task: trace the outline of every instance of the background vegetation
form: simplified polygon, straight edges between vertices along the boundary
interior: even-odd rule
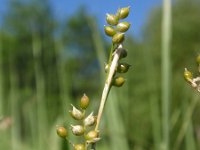
[[[104,80],[103,65],[107,58],[110,42],[105,40],[105,37],[96,22],[95,17],[90,14],[85,8],[82,8],[62,24],[56,21],[53,15],[50,7],[48,1],[32,1],[25,3],[18,1],[11,1],[0,30],[0,145],[0,149],[5,150],[50,150],[69,149],[67,143],[57,136],[55,131],[57,123],[67,125],[70,119],[67,112],[70,108],[70,103],[76,104],[84,92],[91,98],[91,104],[90,108],[96,112],[98,107]],[[132,68],[126,75],[127,81],[123,88],[113,88],[108,101],[101,126],[102,130],[102,139],[98,144],[98,149],[103,150],[154,150],[162,148],[162,119],[161,95],[162,87],[161,82],[162,78],[161,73],[161,46],[162,8],[156,8],[149,16],[147,23],[144,27],[142,40],[138,42],[135,38],[130,35],[126,40],[125,46],[128,50],[129,55],[126,61],[132,64]],[[185,66],[190,70],[194,70],[194,75],[198,75],[195,57],[199,53],[200,45],[200,5],[199,1],[182,0],[172,4],[172,38],[170,51],[171,75],[169,121],[170,149],[193,150],[200,149],[200,102],[199,104],[200,95],[194,91],[187,84],[182,77]]]

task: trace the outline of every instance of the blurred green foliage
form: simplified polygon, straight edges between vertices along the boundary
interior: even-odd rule
[[[66,126],[70,119],[67,112],[70,107],[70,103],[76,103],[85,91],[92,101],[90,108],[96,112],[98,107],[104,78],[102,75],[102,65],[106,59],[110,41],[103,40],[104,38],[96,25],[94,17],[90,16],[83,7],[73,16],[67,19],[63,25],[57,22],[53,15],[47,0],[43,1],[32,1],[25,3],[24,2],[12,1],[4,17],[3,26],[0,31],[0,136],[0,149],[25,150],[33,149],[42,150],[68,149],[67,143],[58,138],[55,131],[56,125],[62,123]],[[144,38],[139,42],[131,36],[127,37],[124,45],[128,50],[128,63],[132,64],[132,68],[126,75],[127,81],[123,88],[118,89],[113,88],[106,107],[106,112],[101,126],[102,132],[102,139],[98,144],[97,149],[103,150],[120,148],[123,144],[123,149],[140,150],[160,150],[161,142],[161,118],[161,38],[162,8],[156,8],[150,15],[147,23],[144,27]],[[174,149],[178,145],[178,149],[185,150],[193,150],[200,149],[200,108],[198,101],[191,107],[192,102],[200,97],[187,85],[182,76],[185,67],[195,71],[197,67],[195,63],[195,56],[199,53],[200,43],[200,22],[199,18],[200,14],[200,7],[199,2],[183,0],[172,4],[172,41],[171,45],[172,83],[171,90],[172,92],[170,106],[170,149]],[[183,139],[177,142],[178,135],[183,134],[182,125],[189,121],[186,132],[183,135]],[[99,52],[103,47],[103,51]]]

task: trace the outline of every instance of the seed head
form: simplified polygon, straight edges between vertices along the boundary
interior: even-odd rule
[[[126,22],[120,22],[122,23],[118,23],[116,28],[117,30],[117,31],[121,32],[125,32],[129,29],[130,25],[130,23]]]
[[[85,136],[85,139],[89,141],[91,141],[96,138],[98,138],[99,134],[99,132],[94,130],[91,130],[93,131],[89,131]]]
[[[117,72],[122,73],[126,73],[129,69],[131,65],[130,65],[126,63],[119,63],[117,68]]]
[[[84,122],[84,126],[93,126],[96,122],[96,118],[97,117],[93,116],[93,111],[90,115],[85,118]]]
[[[192,73],[185,68],[184,75],[185,80],[188,81],[192,79],[193,78]]]
[[[118,24],[118,17],[112,14],[106,14],[106,19],[107,23],[114,26]]]
[[[106,34],[107,35],[111,37],[115,35],[116,34],[116,30],[111,26],[104,26],[104,30]]]
[[[82,112],[72,105],[73,108],[72,111],[69,111],[72,117],[77,120],[82,120],[84,116],[84,114]]]
[[[119,18],[122,19],[126,18],[129,14],[130,10],[130,5],[129,7],[125,7],[118,10]]]
[[[81,96],[80,106],[82,109],[86,109],[88,107],[89,103],[89,97],[85,94],[83,94],[82,98]]]
[[[113,80],[112,85],[117,87],[121,87],[125,82],[125,79],[123,77],[119,76],[117,78],[116,76]]]
[[[86,150],[85,147],[85,145],[83,144],[75,144],[74,146],[74,150]]]
[[[66,128],[61,126],[62,127],[57,127],[57,132],[58,136],[60,136],[62,138],[66,138],[68,134],[67,131],[67,129]]]
[[[125,33],[116,33],[112,38],[112,42],[115,44],[119,44],[123,42],[125,37],[124,34]]]
[[[83,126],[79,125],[74,125],[76,126],[71,125],[72,128],[71,129],[73,134],[77,136],[80,136],[84,134],[85,130]]]

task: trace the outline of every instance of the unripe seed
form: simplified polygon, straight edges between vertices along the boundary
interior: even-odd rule
[[[184,75],[185,80],[188,81],[192,79],[193,78],[192,73],[185,68]]]
[[[121,59],[126,57],[127,55],[127,50],[123,48],[118,48],[119,51],[121,51],[120,58]]]
[[[109,70],[109,65],[107,64],[105,64],[105,72],[107,73]]]
[[[116,30],[111,26],[104,26],[104,30],[106,34],[107,35],[111,37],[115,35],[116,34]]]
[[[129,14],[130,9],[130,5],[129,7],[126,7],[119,9],[118,15],[119,13],[119,18],[122,19],[126,18]]]
[[[74,146],[74,150],[86,150],[85,147],[85,145],[83,144],[75,144]]]
[[[84,114],[82,112],[72,105],[73,108],[71,112],[70,110],[69,112],[74,119],[78,120],[82,120],[84,118]]]
[[[85,130],[83,126],[79,125],[74,125],[76,126],[71,125],[72,128],[71,129],[73,134],[77,136],[80,136],[84,134]]]
[[[84,126],[93,126],[96,122],[96,118],[97,117],[93,116],[93,111],[89,116],[85,118],[83,124],[84,122]]]
[[[85,139],[89,141],[90,141],[98,137],[99,136],[99,132],[94,130],[91,131],[90,131],[85,135]]]
[[[89,103],[89,97],[85,94],[81,97],[80,106],[82,109],[86,109],[88,107]]]
[[[115,44],[119,44],[123,42],[124,40],[124,33],[116,33],[112,38],[112,42]]]
[[[112,14],[106,14],[106,19],[107,23],[114,26],[118,24],[118,17]]]
[[[113,80],[112,85],[117,87],[121,87],[125,82],[125,79],[123,77],[119,76],[117,78],[116,76]]]
[[[58,136],[60,136],[62,138],[66,138],[68,133],[67,134],[67,129],[63,127],[57,127],[57,132]]]
[[[129,69],[131,65],[130,65],[126,63],[120,63],[117,68],[117,72],[122,73],[126,73]]]
[[[121,32],[125,32],[129,29],[130,25],[130,23],[126,22],[122,22],[116,25],[118,26],[116,27],[117,31]]]
[[[200,64],[200,54],[196,57],[196,61],[199,66]]]

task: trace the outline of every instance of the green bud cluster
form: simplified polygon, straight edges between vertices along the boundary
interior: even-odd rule
[[[120,20],[124,19],[129,16],[130,7],[126,7],[118,9],[117,13],[115,15],[113,14],[107,14],[106,17],[106,21],[109,25],[108,26],[104,26],[104,30],[106,34],[107,35],[113,38],[112,39],[113,44],[119,44],[123,42],[125,38],[125,32],[130,28],[130,24],[129,22],[125,22],[125,21],[120,22]]]
[[[111,37],[112,37],[112,44],[116,47],[114,51],[113,56],[116,52],[116,51],[120,52],[120,60],[126,57],[127,57],[127,51],[126,49],[122,47],[122,44],[125,39],[125,33],[130,27],[130,23],[125,21],[119,22],[123,19],[127,18],[129,14],[130,10],[130,7],[123,7],[125,8],[120,8],[115,15],[111,14],[107,14],[106,18],[106,22],[110,25],[104,27],[105,34]],[[120,75],[117,75],[117,73],[124,73],[128,72],[129,69],[131,65],[130,65],[127,63],[123,62],[119,62],[118,65],[115,70],[112,83],[113,86],[120,87],[125,83],[125,79]],[[105,64],[105,72],[108,73],[109,73],[110,65],[111,65],[111,61],[109,60],[108,64]]]
[[[83,143],[74,144],[71,142],[69,143],[73,145],[74,150],[86,150],[89,145],[89,144],[97,142],[100,138],[97,136],[99,136],[98,132],[91,128],[96,124],[96,116],[93,115],[93,112],[92,112],[88,115],[86,115],[86,109],[88,108],[90,101],[89,97],[85,94],[83,94],[83,95],[80,99],[80,108],[76,108],[76,107],[72,105],[72,110],[69,111],[69,112],[71,116],[74,120],[78,121],[78,124],[74,125],[71,125],[70,129],[72,134],[75,136],[82,138],[85,142]],[[62,127],[57,127],[57,134],[62,138],[64,138],[69,141],[68,138],[68,132],[66,128],[61,126]]]

